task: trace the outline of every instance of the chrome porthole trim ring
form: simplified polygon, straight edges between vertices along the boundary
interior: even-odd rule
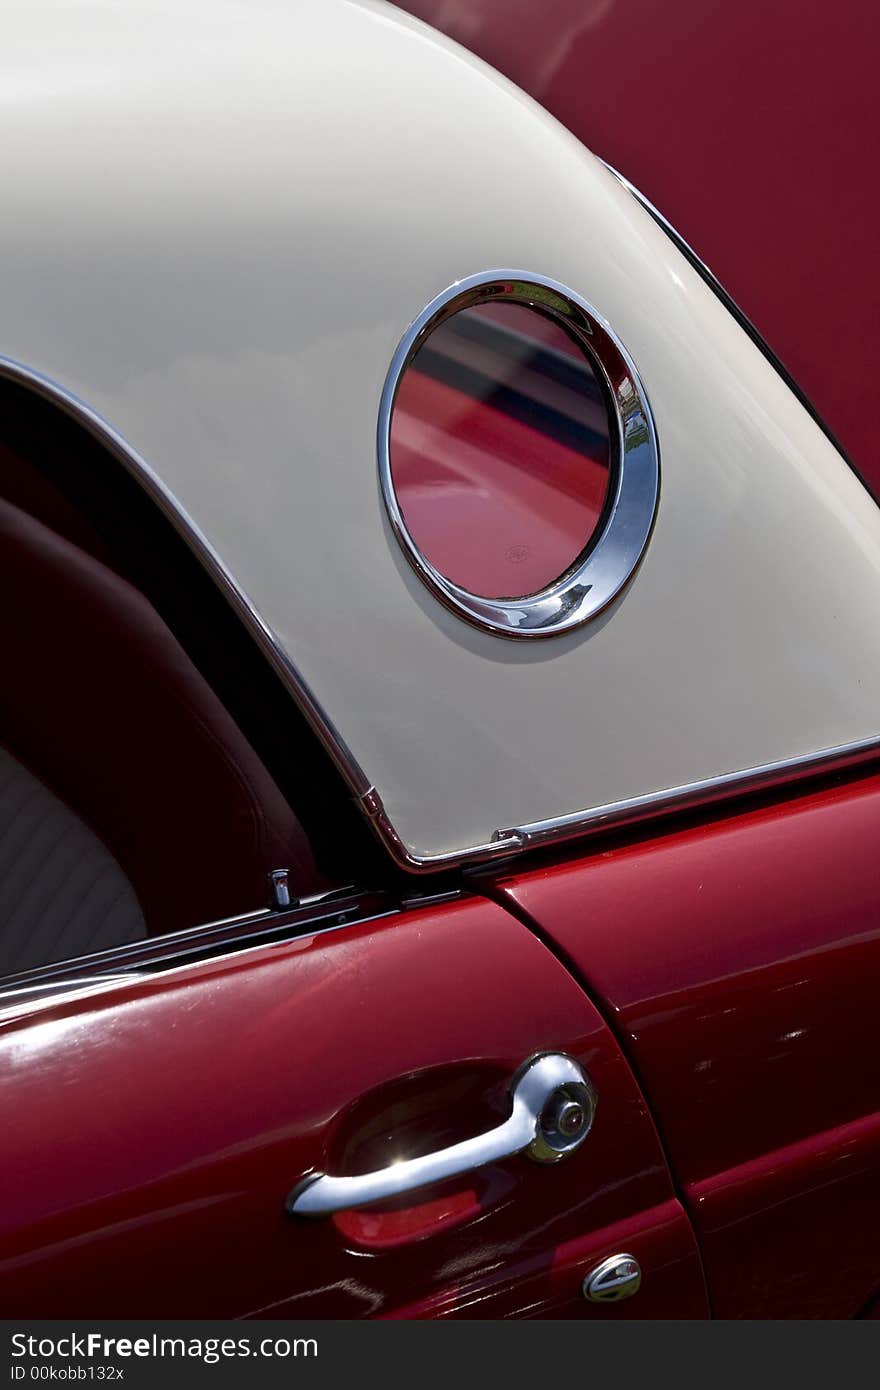
[[[659,501],[660,469],[657,435],[648,398],[631,358],[608,324],[588,302],[560,283],[528,271],[494,270],[457,281],[431,301],[407,329],[392,359],[381,398],[378,432],[379,477],[383,499],[394,535],[419,578],[446,607],[473,625],[492,634],[515,639],[552,637],[583,625],[608,606],[635,573],[650,538]],[[531,308],[556,322],[580,345],[604,390],[611,429],[611,498],[597,540],[592,538],[574,564],[548,586],[523,598],[489,598],[478,596],[448,579],[428,560],[408,530],[396,492],[391,465],[391,433],[394,405],[403,375],[430,334],[451,315],[482,303],[511,302]]]

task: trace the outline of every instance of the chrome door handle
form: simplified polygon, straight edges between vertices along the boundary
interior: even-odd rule
[[[320,1173],[310,1175],[293,1188],[285,1204],[288,1214],[315,1217],[375,1203],[521,1153],[541,1163],[555,1163],[577,1149],[591,1130],[597,1099],[592,1083],[580,1066],[564,1054],[549,1053],[530,1058],[518,1071],[510,1083],[511,1115],[502,1124],[475,1137],[422,1157],[404,1160],[365,1175],[336,1177]]]

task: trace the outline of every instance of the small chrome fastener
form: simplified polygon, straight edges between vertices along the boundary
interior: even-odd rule
[[[554,1117],[555,1127],[559,1134],[567,1138],[572,1138],[580,1134],[586,1122],[587,1116],[584,1108],[579,1102],[569,1099],[564,1099],[558,1106]]]
[[[582,1292],[589,1301],[600,1303],[608,1303],[621,1301],[634,1295],[640,1288],[642,1276],[641,1268],[636,1258],[627,1253],[619,1253],[609,1257],[596,1266],[584,1279]]]
[[[277,910],[283,910],[293,905],[289,887],[289,870],[285,868],[270,871],[268,876],[270,885],[271,901],[271,907]]]
[[[586,1075],[583,1083],[568,1083],[557,1088],[545,1106],[538,1120],[535,1138],[527,1151],[530,1157],[540,1162],[556,1162],[574,1152],[586,1138],[592,1125],[596,1104],[596,1094]]]

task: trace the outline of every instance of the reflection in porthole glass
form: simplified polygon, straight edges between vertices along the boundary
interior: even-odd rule
[[[609,419],[600,385],[586,356],[560,325],[530,308],[516,303],[481,303],[453,314],[430,334],[401,378],[392,418],[389,455],[394,488],[407,530],[419,551],[446,579],[484,598],[521,598],[552,584],[580,558],[601,529],[610,489]]]

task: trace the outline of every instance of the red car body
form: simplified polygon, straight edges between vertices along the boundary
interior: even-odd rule
[[[833,1318],[865,1315],[880,1290],[880,1078],[875,1011],[880,955],[880,774],[870,766],[760,792],[504,865],[427,883],[424,901],[400,883],[279,913],[245,951],[185,951],[106,990],[89,984],[7,1010],[0,1019],[0,1094],[7,1119],[3,1161],[12,1180],[0,1219],[0,1291],[6,1316],[454,1317]],[[780,357],[875,489],[880,479],[871,404],[877,387],[880,304],[872,254],[880,196],[864,165],[879,122],[873,73],[880,27],[871,5],[703,4],[558,0],[543,8],[492,0],[414,0],[408,6],[511,76],[651,198],[715,272]],[[290,1187],[313,1171],[356,1174],[458,1142],[504,1118],[508,1081],[527,1056],[560,1050],[585,1066],[600,1098],[590,1139],[567,1162],[548,1170],[515,1158],[384,1204],[309,1223],[284,1213]],[[639,1294],[614,1306],[588,1302],[581,1285],[600,1260],[624,1250],[641,1264]]]

